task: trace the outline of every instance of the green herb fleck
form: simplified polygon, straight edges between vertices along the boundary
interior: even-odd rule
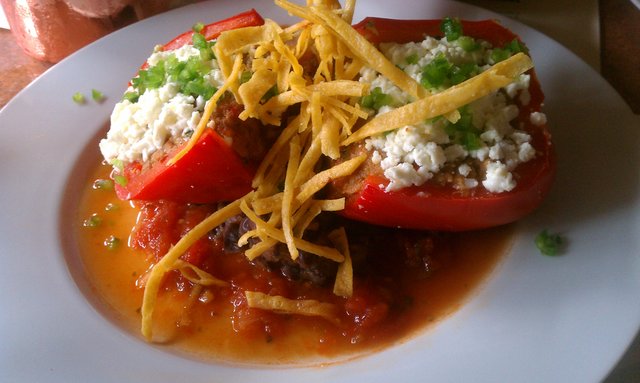
[[[86,101],[84,94],[81,93],[81,92],[77,92],[73,94],[72,99],[75,103],[80,104],[84,104]]]
[[[91,227],[91,228],[99,226],[102,222],[102,218],[97,214],[93,214],[92,216],[85,220],[84,219],[83,226],[86,227]]]
[[[198,22],[192,26],[192,30],[197,33],[200,33],[203,29],[205,25],[201,22]]]
[[[370,109],[379,110],[382,106],[391,105],[394,101],[393,97],[387,94],[383,93],[380,87],[374,87],[368,95],[362,97],[360,103],[364,108]]]
[[[460,36],[457,40],[457,44],[466,52],[471,52],[476,50],[480,48],[480,46],[475,40],[475,39],[469,36]]]
[[[244,71],[240,76],[239,83],[242,84],[246,83],[247,82],[251,79],[252,75],[253,74],[249,71]]]
[[[139,93],[135,91],[130,91],[132,92],[126,92],[123,96],[123,101],[126,100],[132,103],[136,103],[138,100],[140,96],[140,94]]]
[[[113,167],[121,172],[124,170],[124,164],[122,160],[118,159],[112,159],[110,162]]]
[[[104,246],[109,250],[114,250],[120,245],[121,241],[120,239],[112,235],[110,235],[110,236],[106,238],[104,242]]]
[[[268,101],[271,98],[279,94],[279,92],[277,86],[278,85],[274,85],[265,93],[261,99],[261,102],[264,103]]]
[[[551,256],[556,256],[560,254],[560,249],[564,242],[563,238],[558,234],[549,233],[548,230],[545,229],[537,235],[535,239],[535,243],[540,252],[544,255]]]
[[[483,143],[480,137],[480,130],[476,129],[472,122],[472,116],[465,106],[459,109],[460,114],[460,118],[456,123],[446,122],[444,128],[445,131],[453,142],[462,146],[467,150],[476,150],[482,147]]]
[[[501,48],[494,48],[491,52],[490,56],[491,60],[495,63],[505,60],[515,54],[521,52],[527,53],[527,49],[516,39],[514,39],[503,47]]]
[[[123,187],[126,187],[128,183],[128,181],[126,177],[122,175],[114,175],[113,178],[116,184],[117,184]]]
[[[447,17],[442,20],[440,27],[441,32],[445,34],[447,41],[454,41],[461,37],[463,33],[462,26],[461,22],[456,18],[451,18]]]
[[[95,89],[92,89],[91,94],[94,101],[99,103],[103,101],[105,98],[104,94],[101,92]]]
[[[419,60],[419,56],[415,53],[412,54],[408,56],[407,56],[405,60],[407,64],[411,65],[418,64]]]
[[[479,73],[479,68],[476,64],[470,63],[465,63],[458,66],[450,63],[442,53],[439,53],[433,60],[422,68],[422,73],[420,82],[422,86],[428,89],[441,88],[446,88],[452,85],[458,84],[470,78]]]
[[[113,190],[113,181],[109,179],[96,179],[93,184],[93,189],[100,190],[108,191]]]

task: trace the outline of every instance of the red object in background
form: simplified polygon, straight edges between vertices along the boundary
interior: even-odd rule
[[[450,186],[440,186],[428,182],[418,187],[410,187],[387,193],[379,186],[388,184],[388,180],[378,176],[371,176],[365,179],[361,188],[355,195],[349,196],[343,215],[349,218],[378,225],[418,229],[456,231],[480,229],[510,223],[523,217],[539,206],[549,191],[554,178],[556,167],[555,156],[550,134],[546,126],[533,126],[529,119],[531,112],[540,110],[543,100],[543,93],[532,69],[530,85],[531,102],[526,106],[521,106],[518,121],[532,137],[532,145],[537,151],[536,158],[517,167],[513,172],[519,184],[512,191],[494,194],[481,187],[465,196]],[[388,42],[403,43],[422,40],[427,36],[442,36],[440,29],[441,20],[398,20],[375,18],[366,18],[354,27],[373,43]],[[464,34],[490,42],[495,46],[501,46],[518,38],[515,34],[493,21],[480,21],[474,22],[462,21]]]
[[[57,62],[83,46],[115,30],[113,24],[106,20],[86,17],[69,8],[65,1],[55,0],[44,1],[40,0],[28,0],[19,2],[15,0],[0,0],[12,32],[17,42],[25,52],[36,59],[53,63]]]

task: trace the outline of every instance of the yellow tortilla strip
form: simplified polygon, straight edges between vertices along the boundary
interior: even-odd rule
[[[317,245],[300,238],[294,238],[294,245],[299,249],[316,255],[330,259],[336,262],[342,262],[344,259],[343,255],[335,249],[329,247]],[[240,209],[249,219],[255,223],[258,229],[270,237],[282,243],[286,243],[285,237],[283,231],[270,225],[259,217],[248,207],[247,203],[243,200],[240,205]]]
[[[460,84],[454,86],[442,92],[403,106],[384,114],[378,115],[341,143],[345,146],[374,135],[397,129],[404,126],[417,124],[432,118],[450,113],[467,104],[481,98],[514,81],[517,76],[531,69],[533,65],[529,57],[522,53],[519,53],[499,63],[482,73]]]
[[[281,314],[288,314],[310,316],[318,316],[326,319],[333,323],[338,323],[338,311],[336,306],[330,303],[324,303],[316,300],[306,299],[291,299],[276,295],[269,295],[259,292],[245,291],[245,295],[249,307],[266,310]]]
[[[343,43],[349,47],[354,54],[372,68],[386,77],[401,89],[416,99],[423,97],[429,93],[417,82],[402,70],[389,61],[379,50],[342,18],[326,8],[318,7],[311,7],[309,10],[314,16],[322,20],[322,24],[326,25]]]
[[[180,271],[183,276],[188,280],[196,284],[203,286],[217,286],[221,287],[228,286],[229,283],[215,277],[201,269],[190,263],[179,259],[174,262],[174,269]]]
[[[349,249],[347,235],[343,227],[340,227],[329,234],[329,238],[340,252],[344,255],[345,259],[338,267],[335,281],[333,291],[335,295],[341,296],[346,298],[352,296],[353,292],[353,269]]]

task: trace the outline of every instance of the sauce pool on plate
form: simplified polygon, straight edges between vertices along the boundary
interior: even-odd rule
[[[154,340],[169,350],[199,359],[247,364],[314,364],[344,360],[396,344],[420,333],[458,309],[486,279],[508,249],[513,230],[511,226],[464,233],[443,233],[404,231],[346,222],[354,261],[354,292],[351,298],[335,296],[323,281],[294,280],[291,268],[264,261],[249,261],[242,252],[225,250],[223,233],[213,231],[196,245],[204,249],[206,260],[201,267],[205,271],[230,283],[226,286],[200,286],[191,282],[178,272],[172,271],[165,276],[153,317]],[[81,260],[96,295],[124,330],[133,334],[139,334],[141,316],[140,311],[147,273],[158,260],[152,249],[160,247],[158,236],[166,239],[177,234],[161,233],[163,224],[174,217],[176,227],[181,225],[184,232],[217,208],[208,205],[146,204],[120,201],[109,187],[97,187],[96,180],[108,180],[110,166],[99,165],[86,182],[74,224]],[[338,308],[340,321],[336,323],[320,317],[284,314],[247,307],[244,291],[259,291],[295,298],[309,298],[332,303]],[[155,220],[152,212],[166,209]],[[366,258],[365,267],[358,264],[360,258]]]

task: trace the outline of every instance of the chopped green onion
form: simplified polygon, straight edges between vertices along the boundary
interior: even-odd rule
[[[407,64],[411,65],[416,64],[418,64],[419,60],[419,56],[415,53],[411,54],[412,55],[407,56],[405,60]]]
[[[506,59],[515,54],[521,52],[527,53],[526,47],[521,44],[516,38],[501,48],[494,48],[491,52],[490,59],[495,63],[506,60]]]
[[[479,49],[480,45],[477,43],[475,39],[469,36],[460,36],[456,41],[458,45],[459,46],[466,52],[470,52]]]
[[[109,179],[98,179],[94,181],[93,185],[93,189],[99,190],[103,190],[108,191],[113,190],[113,181]]]
[[[201,22],[198,22],[192,26],[192,30],[197,33],[200,33],[203,29],[205,25]]]
[[[442,20],[440,27],[441,32],[445,34],[447,41],[454,41],[461,37],[463,33],[462,26],[461,22],[456,18],[451,18],[447,17]]]
[[[422,68],[421,85],[427,89],[440,88],[444,88],[461,83],[479,73],[479,68],[476,64],[470,63],[465,63],[458,66],[450,63],[442,53],[440,53],[428,64]]]
[[[496,63],[503,61],[510,57],[511,55],[510,51],[507,49],[500,48],[496,48],[492,50],[490,57],[493,62]]]
[[[92,216],[85,220],[84,219],[83,226],[86,227],[95,227],[99,226],[102,222],[102,218],[98,215],[97,214],[93,214]]]
[[[77,92],[73,94],[72,99],[75,103],[80,104],[84,104],[86,100],[84,95],[80,92]]]
[[[91,93],[92,95],[92,99],[97,102],[101,102],[103,101],[105,97],[103,93],[95,89],[92,89]]]
[[[104,242],[104,246],[108,248],[107,249],[111,250],[115,250],[120,244],[121,240],[118,238],[112,235],[108,237],[107,237]]]
[[[127,92],[124,94],[122,99],[125,100],[126,100],[132,103],[136,103],[138,100],[140,96],[138,92],[133,91],[131,92]]]
[[[445,131],[453,142],[462,146],[467,150],[476,150],[482,147],[483,143],[480,137],[480,131],[473,125],[471,113],[465,107],[459,109],[461,117],[456,123],[446,122],[444,128]]]
[[[278,85],[274,85],[265,93],[261,99],[262,104],[263,103],[267,101],[271,98],[279,94],[279,92],[277,86]]]
[[[128,183],[128,181],[126,177],[121,175],[114,175],[113,178],[114,179],[115,183],[123,187],[126,187]]]
[[[376,87],[367,95],[362,97],[360,103],[364,108],[370,109],[379,110],[382,106],[391,105],[394,101],[393,97],[387,94],[383,93],[380,87]]]
[[[118,159],[112,159],[110,162],[112,166],[121,172],[124,170],[124,164],[122,160]]]
[[[452,65],[444,56],[441,52],[428,64],[423,67],[422,71],[421,84],[426,88],[437,88],[447,84],[445,84],[450,74]]]
[[[246,83],[247,82],[251,79],[252,75],[253,74],[249,71],[244,71],[240,76],[239,83],[242,84]]]
[[[452,85],[455,85],[463,82],[479,73],[480,71],[479,67],[475,64],[471,63],[465,63],[458,66],[453,65],[451,68],[451,72],[449,76],[450,81]]]
[[[553,256],[559,255],[561,246],[562,246],[564,241],[562,237],[558,234],[554,234],[550,233],[545,229],[537,235],[535,239],[535,243],[540,252],[544,255]]]

